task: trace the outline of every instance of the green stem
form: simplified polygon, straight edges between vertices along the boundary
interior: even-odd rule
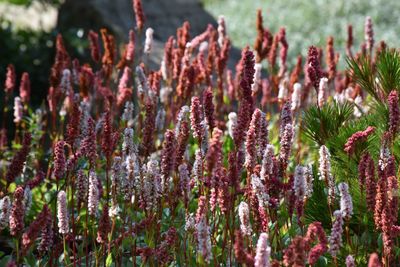
[[[15,244],[16,250],[16,255],[17,263],[18,265],[20,261],[19,252],[19,239],[20,238],[16,239],[16,246]]]
[[[63,236],[63,240],[64,256],[64,262],[67,267],[69,263],[68,262],[68,255],[66,245],[66,239],[64,234]]]

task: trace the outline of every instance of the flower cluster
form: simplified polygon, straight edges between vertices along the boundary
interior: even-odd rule
[[[363,131],[359,131],[355,133],[349,138],[348,139],[344,147],[344,151],[350,155],[353,154],[356,148],[356,144],[362,142],[366,141],[368,137],[374,133],[375,131],[375,127],[369,126]]]

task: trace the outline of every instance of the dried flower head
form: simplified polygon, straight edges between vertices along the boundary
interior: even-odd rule
[[[287,123],[289,124],[286,124],[280,140],[280,149],[279,158],[283,166],[287,166],[291,152],[292,142],[293,142],[294,130],[292,124]]]
[[[356,148],[356,144],[360,142],[365,142],[369,136],[375,132],[375,127],[371,126],[369,126],[363,131],[359,131],[353,134],[347,141],[344,147],[344,151],[350,155],[353,154]]]
[[[367,16],[365,20],[365,26],[364,30],[365,38],[366,48],[369,52],[371,55],[374,45],[374,34],[372,21],[371,17]]]
[[[203,102],[205,118],[206,119],[211,131],[212,131],[215,126],[214,110],[215,108],[213,102],[213,94],[211,88],[209,87],[208,89],[204,91],[203,96]]]
[[[25,207],[24,194],[24,189],[21,187],[17,187],[17,188],[14,192],[14,198],[11,210],[9,219],[10,227],[10,234],[14,236],[15,236],[20,233],[23,229],[24,225]]]
[[[173,171],[175,156],[174,158],[175,150],[175,142],[176,142],[175,138],[174,131],[170,130],[166,130],[162,153],[161,158],[161,175],[163,192],[169,182],[170,177],[170,173]]]
[[[133,0],[133,8],[135,15],[136,21],[136,25],[139,31],[142,31],[145,21],[145,16],[143,11],[142,2],[141,0]]]
[[[65,142],[63,141],[58,141],[55,146],[54,151],[54,169],[53,173],[55,178],[58,180],[62,179],[65,173],[66,169],[66,161],[64,149],[65,145]]]
[[[96,62],[99,62],[100,58],[100,50],[99,37],[97,33],[91,30],[90,29],[88,36],[90,49],[91,51],[91,55],[92,59]]]
[[[26,71],[22,75],[20,86],[19,90],[20,96],[22,103],[26,104],[28,103],[30,99],[31,87],[29,75]]]
[[[398,93],[396,90],[392,90],[388,96],[389,116],[389,131],[393,137],[398,133],[400,124],[400,117],[399,98]]]
[[[309,79],[316,90],[319,88],[320,79],[322,78],[322,72],[320,68],[320,62],[318,49],[314,46],[310,46],[308,53],[307,66],[307,74]]]
[[[33,244],[40,233],[40,232],[46,225],[48,216],[52,216],[50,210],[47,205],[44,205],[44,206],[41,212],[37,215],[35,220],[30,224],[27,230],[23,233],[22,238],[22,247],[24,251],[27,251],[29,247]]]
[[[42,257],[45,252],[50,251],[50,250],[53,243],[53,227],[52,214],[49,212],[46,217],[45,221],[43,223],[41,231],[41,235],[40,242],[38,246],[38,251]]]
[[[191,102],[190,110],[190,114],[191,128],[193,132],[193,137],[198,138],[202,138],[203,128],[201,123],[203,119],[203,115],[202,108],[200,104],[200,101],[198,97],[192,97]]]
[[[6,176],[7,183],[11,183],[14,182],[17,177],[17,176],[21,174],[23,170],[24,164],[26,162],[29,152],[32,138],[31,134],[27,132],[24,136],[22,143],[22,147],[14,156],[9,166],[7,171]]]
[[[336,65],[337,61],[336,56],[339,54],[335,54],[334,45],[334,38],[331,36],[329,36],[327,41],[326,52],[327,56],[326,57],[326,63],[328,76],[329,80],[335,79],[334,78],[336,74]]]
[[[103,211],[99,221],[99,225],[98,228],[96,241],[100,243],[106,243],[108,240],[108,234],[111,230],[111,224],[109,214],[108,204],[103,206]]]

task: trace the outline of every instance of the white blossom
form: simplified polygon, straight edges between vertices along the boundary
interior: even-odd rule
[[[341,211],[338,210],[334,212],[335,221],[333,223],[330,237],[328,238],[329,246],[329,250],[328,250],[331,255],[335,257],[337,254],[339,250],[342,243],[343,225],[343,216]]]
[[[328,96],[328,79],[325,77],[321,78],[320,80],[318,94],[318,106],[321,107],[325,104]]]
[[[319,155],[319,180],[325,181],[328,185],[328,203],[332,203],[335,198],[335,183],[334,178],[331,172],[331,168],[330,153],[328,149],[325,145],[320,146]]]
[[[175,137],[178,137],[180,130],[182,121],[187,119],[189,114],[190,110],[189,106],[185,105],[183,106],[182,106],[177,116],[175,127]]]
[[[352,198],[349,192],[349,188],[347,183],[343,182],[338,185],[338,186],[340,197],[340,209],[345,220],[346,218],[346,220],[350,219],[353,214],[353,207]]]
[[[255,94],[258,92],[260,83],[261,83],[261,78],[262,64],[260,63],[256,63],[254,67],[255,69],[253,81],[254,83],[252,85],[252,93]]]
[[[89,181],[88,200],[88,211],[90,216],[96,216],[97,214],[100,194],[98,187],[98,181],[96,173],[92,170],[89,173]]]
[[[259,206],[265,208],[267,205],[268,207],[269,196],[266,190],[266,188],[262,181],[261,180],[256,174],[252,174],[251,179],[251,183],[252,189],[258,200]]]
[[[64,69],[62,73],[62,75],[60,85],[61,92],[64,94],[66,94],[70,91],[71,87],[71,73],[69,69]]]
[[[240,226],[241,230],[244,235],[251,236],[252,232],[251,226],[250,223],[249,211],[249,207],[247,203],[242,201],[239,205],[239,212]]]
[[[69,220],[67,206],[67,200],[65,191],[61,191],[58,193],[57,200],[57,214],[59,233],[66,235],[69,231]]]
[[[23,113],[23,108],[22,104],[21,99],[20,97],[15,97],[14,100],[14,122],[16,123],[20,123],[22,121]]]
[[[288,97],[289,92],[288,85],[289,82],[288,77],[286,74],[285,76],[281,81],[279,85],[278,98],[279,100],[283,101],[287,99]]]
[[[0,200],[0,230],[1,230],[8,226],[11,207],[11,202],[9,197],[7,195]]]
[[[299,109],[301,105],[301,89],[302,87],[300,83],[295,83],[293,86],[293,91],[291,101],[291,110],[293,111]]]
[[[228,127],[228,133],[233,140],[233,138],[235,129],[237,126],[238,121],[237,120],[237,114],[234,112],[230,112],[228,116],[227,129]]]
[[[134,121],[133,122],[134,110],[134,106],[133,102],[129,101],[128,100],[125,104],[125,106],[121,119],[123,120],[121,121],[127,122],[127,125],[130,129],[133,125]]]
[[[218,33],[218,43],[221,48],[222,48],[224,40],[226,36],[226,30],[225,17],[222,15],[220,15],[218,19],[218,25],[217,29]]]
[[[307,187],[307,183],[305,173],[307,168],[300,165],[297,165],[295,169],[293,187],[293,189],[297,200],[303,200],[306,194]]]
[[[24,196],[25,208],[25,212],[28,213],[32,205],[32,194],[31,190],[29,186],[26,186],[24,190]]]
[[[144,53],[149,55],[152,49],[153,43],[153,36],[154,30],[151,28],[147,28],[146,31],[145,35],[146,35],[144,47]]]
[[[254,259],[255,263],[254,264],[255,267],[268,267],[270,266],[270,262],[271,248],[269,244],[268,238],[268,234],[266,233],[261,233],[261,234],[258,240],[256,250],[256,255]]]
[[[198,245],[198,251],[202,256],[204,260],[209,264],[212,258],[211,244],[210,229],[209,225],[208,225],[206,220],[206,216],[202,216],[202,217],[196,225],[196,229]]]
[[[274,154],[274,148],[272,145],[268,144],[264,152],[261,166],[260,179],[263,181],[267,180],[267,177],[273,173],[274,164],[273,160]]]

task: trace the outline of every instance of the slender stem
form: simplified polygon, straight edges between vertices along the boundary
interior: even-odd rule
[[[96,261],[95,265],[96,267],[99,266],[99,259],[98,255],[99,256],[97,252],[96,241],[97,240],[93,239],[93,245],[94,249],[93,249],[95,256],[95,263]],[[91,227],[93,231],[92,230],[93,234],[93,238],[94,237],[96,233],[95,234],[94,219],[92,219],[91,222],[92,223]]]
[[[68,265],[68,259],[67,261],[68,255],[66,245],[66,239],[64,234],[63,236],[63,240],[64,256],[64,262],[67,267]]]
[[[111,242],[113,234],[113,233],[115,229],[116,221],[114,216],[112,219],[112,226],[110,234],[110,237],[108,241],[109,241],[108,244],[108,254],[112,253],[111,252]]]
[[[15,245],[16,251],[16,255],[17,263],[18,265],[20,261],[19,248],[19,236],[16,240]]]
[[[106,176],[106,189],[107,197],[106,195],[107,203],[108,204],[109,202],[109,197],[110,193],[109,184],[110,184],[109,177],[109,168],[110,162],[109,157],[107,157],[106,162],[106,168],[105,172]]]
[[[88,203],[86,200],[86,215],[85,217],[86,221],[85,238],[85,242],[86,258],[86,266],[89,266],[89,246],[88,229],[88,216],[89,218],[88,210]]]

